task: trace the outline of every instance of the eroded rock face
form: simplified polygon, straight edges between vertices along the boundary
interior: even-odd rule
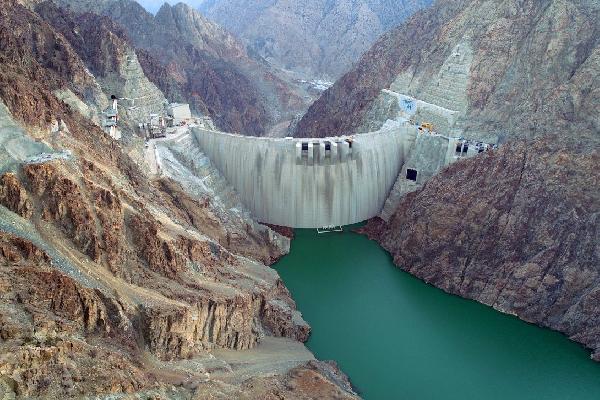
[[[121,299],[116,299],[100,290],[87,288],[53,268],[49,256],[30,242],[8,234],[0,233],[0,376],[3,395],[30,398],[77,398],[90,395],[128,394],[163,393],[162,398],[203,398],[207,395],[219,395],[224,388],[233,393],[241,393],[249,399],[263,399],[265,393],[278,392],[284,384],[290,392],[285,398],[314,398],[316,393],[330,394],[344,398],[354,398],[347,380],[335,367],[314,363],[297,367],[288,374],[265,377],[255,376],[242,387],[213,380],[182,387],[174,393],[164,394],[164,381],[158,380],[138,358],[146,346],[156,354],[166,359],[194,356],[199,350],[199,343],[245,340],[250,337],[242,331],[236,332],[247,320],[243,304],[235,304],[236,308],[232,309],[207,301],[205,309],[200,306],[192,310],[143,307],[138,317],[131,309],[125,310]],[[299,378],[304,384],[291,388],[286,382]],[[231,348],[248,346],[249,343],[221,343]],[[207,336],[203,342],[198,341],[196,329]]]
[[[62,274],[53,268],[50,257],[31,242],[10,234],[0,233],[0,337],[0,374],[11,389],[20,397],[53,396],[61,394],[68,396],[79,396],[90,391],[106,393],[131,392],[149,383],[146,374],[133,364],[130,357],[108,349],[107,343],[118,341],[124,350],[130,349],[136,345],[132,330],[120,304],[97,290],[86,288],[73,279]],[[95,345],[80,338],[84,336],[95,337],[98,341]],[[97,346],[105,340],[105,345]]]
[[[5,0],[0,15],[0,80],[4,83],[0,87],[0,95],[9,109],[17,120],[27,121],[35,125],[46,125],[59,116],[52,111],[57,108],[59,102],[50,92],[57,90],[67,88],[91,104],[101,107],[105,104],[106,98],[92,76],[86,70],[85,65],[64,37],[56,32],[36,14],[13,0]],[[38,85],[38,80],[43,80],[43,85]]]
[[[597,148],[589,151],[584,143],[580,149],[562,147],[560,142],[547,139],[533,143],[523,142],[506,145],[502,148],[452,165],[426,184],[424,188],[404,197],[387,225],[380,220],[370,222],[366,231],[392,253],[396,265],[427,282],[452,293],[479,301],[507,313],[514,314],[527,321],[561,331],[574,340],[593,350],[593,357],[600,361],[600,337],[597,329],[600,318],[598,302],[600,265],[600,195],[598,191],[600,154]]]
[[[21,347],[17,351],[4,353],[0,373],[7,384],[6,396],[15,395],[19,398],[80,398],[90,392],[108,394],[134,393],[146,386],[152,385],[152,380],[139,368],[129,360],[118,353],[108,351],[102,347],[90,345],[82,341],[57,339],[54,343],[52,341],[40,342],[36,340]]]
[[[276,272],[257,260],[271,263],[287,251],[290,242],[262,226],[228,212],[217,197],[192,195],[173,182],[149,180],[120,144],[114,141],[74,106],[93,97],[99,85],[71,44],[50,25],[16,1],[6,0],[0,10],[0,98],[12,115],[5,131],[15,126],[26,140],[11,140],[11,146],[0,146],[0,159],[11,161],[2,167],[13,172],[0,176],[0,397],[45,398],[75,398],[130,394],[142,398],[191,398],[198,390],[226,383],[237,391],[248,377],[246,370],[236,372],[223,353],[243,359],[236,350],[245,348],[264,356],[261,344],[283,350],[283,355],[268,352],[261,360],[266,369],[253,375],[257,381],[272,380],[283,386],[289,369],[313,358],[298,340],[306,340],[310,329],[302,319]],[[96,74],[115,65],[105,51],[117,42],[98,41]],[[341,372],[316,372],[324,388],[343,387]],[[61,150],[69,157],[35,157],[41,152]],[[307,393],[301,389],[290,397],[306,398]],[[28,147],[15,158],[11,156],[24,144]],[[249,392],[250,398],[261,398],[261,392]],[[194,368],[180,367],[190,362]],[[27,2],[32,9],[37,1]],[[49,129],[51,123],[61,129]]]
[[[47,264],[50,260],[49,256],[30,242],[24,239],[5,233],[1,233],[0,240],[0,253],[1,261],[5,263],[13,263],[18,264],[24,261],[30,261],[37,263]]]
[[[64,233],[70,237],[81,251],[90,256],[93,260],[98,261],[100,256],[99,249],[99,239],[96,232],[96,222],[85,197],[79,186],[75,181],[59,173],[55,165],[49,164],[29,164],[23,170],[32,194],[39,198],[38,202],[42,204],[41,217],[44,221],[56,222]]]
[[[286,337],[302,341],[307,340],[310,329],[302,319],[276,272],[248,259],[238,257],[219,244],[208,239],[190,236],[184,230],[171,232],[139,203],[133,212],[128,196],[114,193],[110,179],[85,162],[83,170],[72,170],[73,166],[59,163],[31,164],[23,167],[23,184],[12,174],[2,180],[19,189],[19,195],[31,202],[27,217],[35,225],[41,225],[51,245],[62,249],[70,247],[90,257],[91,264],[84,259],[73,258],[74,276],[82,277],[80,281],[56,269],[50,256],[29,241],[7,234],[0,236],[0,306],[7,317],[0,320],[0,336],[7,340],[6,349],[11,355],[3,360],[5,370],[0,371],[14,381],[17,392],[35,396],[47,393],[67,393],[42,377],[56,373],[73,374],[67,365],[72,364],[85,370],[92,361],[88,353],[94,341],[115,340],[122,354],[114,354],[102,346],[93,354],[105,352],[107,363],[116,363],[126,370],[138,355],[147,350],[160,359],[171,360],[193,357],[215,348],[242,350],[256,347],[265,335]],[[142,368],[130,379],[116,373],[106,382],[90,382],[79,375],[72,376],[89,384],[84,393],[113,393],[139,390],[149,385]],[[24,334],[43,342],[39,351],[23,348]],[[198,217],[207,210],[190,202],[185,208]],[[99,288],[86,287],[90,280],[98,282]],[[46,343],[54,343],[60,337],[58,344],[50,349]],[[73,362],[79,352],[85,355]],[[33,321],[29,328],[23,321]],[[28,363],[17,357],[28,357]],[[83,172],[81,179],[73,179]]]
[[[29,201],[29,218],[53,224],[80,251],[115,274],[142,285],[151,283],[153,278],[145,276],[144,268],[189,290],[178,292],[163,285],[161,291],[169,297],[188,302],[191,307],[176,307],[176,311],[143,311],[148,328],[160,337],[160,324],[167,326],[169,333],[188,329],[194,347],[198,342],[230,348],[241,349],[253,347],[264,333],[259,319],[266,314],[273,334],[295,337],[306,340],[308,331],[298,336],[285,322],[279,327],[274,321],[278,318],[291,321],[294,310],[289,294],[277,278],[266,292],[237,293],[235,280],[230,278],[232,294],[224,296],[222,301],[187,291],[202,284],[193,272],[200,269],[204,277],[211,277],[216,281],[223,281],[245,263],[216,242],[195,239],[184,234],[173,235],[164,229],[148,210],[142,208],[135,212],[125,212],[126,205],[114,191],[94,182],[95,176],[89,173],[79,182],[72,178],[79,172],[57,163],[27,164],[22,171],[29,193],[20,186],[20,182],[11,174],[4,178],[15,187],[20,187],[19,195],[41,206],[34,216]],[[198,218],[209,219],[209,211],[194,201],[180,189],[179,196],[187,196],[184,210]],[[271,295],[282,302],[283,307],[275,308],[270,306]],[[178,355],[171,348],[163,354]],[[304,324],[301,318],[295,318],[294,323]],[[262,244],[255,243],[256,248],[265,246],[267,241]],[[157,352],[165,350],[154,344]],[[243,321],[237,328],[234,320]],[[198,230],[205,228],[196,221]],[[170,339],[162,338],[164,343],[170,343]],[[102,182],[109,187],[114,186],[109,182]],[[170,322],[162,324],[161,319]]]
[[[170,178],[161,178],[158,182],[159,187],[165,201],[171,204],[179,211],[177,217],[197,228],[208,233],[222,246],[231,252],[257,260],[267,265],[271,265],[289,251],[289,242],[287,237],[275,234],[275,230],[266,229],[250,219],[233,221],[229,217],[225,222],[223,213],[217,208],[223,206],[206,194],[193,196],[186,191],[181,184]],[[194,171],[188,170],[189,175],[194,177]]]
[[[25,189],[21,185],[19,181],[13,173],[7,173],[0,178],[0,204],[4,205],[7,208],[23,217],[28,218],[32,215],[32,204]]]

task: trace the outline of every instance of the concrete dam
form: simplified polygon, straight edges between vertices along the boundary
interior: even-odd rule
[[[463,138],[462,120],[468,105],[467,90],[472,51],[468,43],[461,43],[454,48],[437,77],[421,91],[411,87],[411,77],[406,74],[399,75],[389,88],[383,90],[365,117],[360,129],[370,133],[323,138],[272,138],[250,137],[198,128],[191,128],[200,151],[238,194],[239,200],[257,221],[296,228],[314,228],[352,224],[377,216],[388,220],[406,194],[418,189],[447,165],[467,157],[471,157],[496,147],[497,139],[491,138],[492,143],[483,143],[475,133],[469,133],[470,139]]]
[[[397,125],[377,132],[346,136],[317,139],[251,137],[196,128],[192,131],[201,149],[239,194],[244,204],[258,221],[297,228],[314,228],[352,224],[371,218],[379,214],[407,159],[418,132],[415,126]]]

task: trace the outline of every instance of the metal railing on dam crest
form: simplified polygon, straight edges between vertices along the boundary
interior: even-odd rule
[[[327,138],[269,138],[245,136],[196,128],[192,131],[201,149],[239,194],[244,204],[258,221],[297,228],[313,228],[352,224],[378,215],[407,158],[409,149],[417,134],[415,127],[399,125],[378,132]]]

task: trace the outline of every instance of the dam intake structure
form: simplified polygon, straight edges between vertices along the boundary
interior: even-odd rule
[[[341,226],[356,223],[379,215],[398,179],[407,179],[420,184],[428,175],[420,175],[412,168],[408,178],[399,177],[416,146],[415,142],[444,140],[441,148],[437,151],[427,153],[423,162],[444,166],[453,161],[456,141],[437,135],[422,134],[415,125],[394,123],[376,132],[328,138],[274,138],[252,137],[192,127],[192,132],[201,150],[238,193],[243,203],[250,211],[256,220],[271,224],[299,228],[318,228],[326,226]]]

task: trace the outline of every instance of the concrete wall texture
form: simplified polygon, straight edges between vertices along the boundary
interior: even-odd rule
[[[378,215],[407,158],[417,133],[414,126],[398,125],[378,132],[345,137],[318,139],[258,138],[194,128],[193,133],[201,149],[239,194],[244,204],[258,221],[297,228],[313,228],[352,224]]]

